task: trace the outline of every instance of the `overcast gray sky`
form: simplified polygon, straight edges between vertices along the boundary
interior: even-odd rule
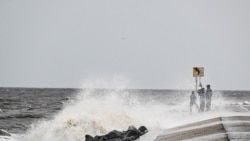
[[[213,89],[234,90],[250,90],[250,0],[245,0],[0,0],[0,86],[5,87],[84,87],[92,85],[96,87],[118,87],[154,89],[189,89],[194,87],[194,79],[192,75],[192,67],[201,66],[205,68],[205,76],[202,80],[203,85],[210,83]]]

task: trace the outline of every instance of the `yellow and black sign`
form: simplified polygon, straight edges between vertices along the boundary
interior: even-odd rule
[[[203,77],[204,75],[204,67],[193,67],[193,77]]]

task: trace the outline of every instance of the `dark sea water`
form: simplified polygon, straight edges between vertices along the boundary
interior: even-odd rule
[[[47,119],[51,118],[54,114],[62,109],[64,103],[75,95],[79,90],[75,89],[58,89],[26,88],[0,88],[0,129],[3,129],[11,133],[23,133],[28,129],[29,125],[36,121],[40,119]]]
[[[250,91],[213,91],[212,110],[205,113],[199,113],[194,110],[191,116],[189,112],[189,99],[190,91],[186,90],[138,90],[118,89],[114,90],[108,89],[55,89],[33,88],[0,88],[0,131],[4,132],[0,137],[0,141],[10,140],[19,141],[84,141],[84,135],[89,134],[93,135],[100,134],[104,134],[114,129],[121,130],[126,130],[129,125],[133,125],[137,126],[144,125],[149,128],[151,132],[142,139],[148,141],[152,140],[161,130],[187,123],[218,116],[231,115],[250,115]],[[12,134],[8,137],[6,134]]]

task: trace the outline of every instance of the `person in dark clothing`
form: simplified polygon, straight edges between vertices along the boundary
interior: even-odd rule
[[[200,111],[203,112],[205,111],[206,97],[205,89],[203,88],[202,88],[198,90],[198,93],[200,97]]]
[[[193,90],[190,96],[190,114],[192,114],[192,108],[194,104],[199,112],[199,107],[196,101],[197,99],[197,98],[194,91]]]
[[[212,93],[212,88],[211,90],[210,85],[207,85],[206,94],[206,111],[209,111],[211,109],[211,105]]]
[[[93,137],[89,135],[85,135],[85,141],[134,141],[139,138],[143,135],[147,133],[148,131],[146,127],[144,126],[142,126],[137,129],[133,126],[130,126],[127,131],[123,131],[123,132],[115,130],[112,131],[105,135],[101,136],[97,136]]]

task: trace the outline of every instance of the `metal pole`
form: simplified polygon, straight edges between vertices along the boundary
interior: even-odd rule
[[[196,94],[197,92],[197,88],[198,82],[197,84],[198,79],[197,78],[197,74],[195,77],[195,84],[196,82],[195,90]]]
[[[195,91],[197,91],[197,77],[195,77],[195,83],[196,83],[195,87]]]

